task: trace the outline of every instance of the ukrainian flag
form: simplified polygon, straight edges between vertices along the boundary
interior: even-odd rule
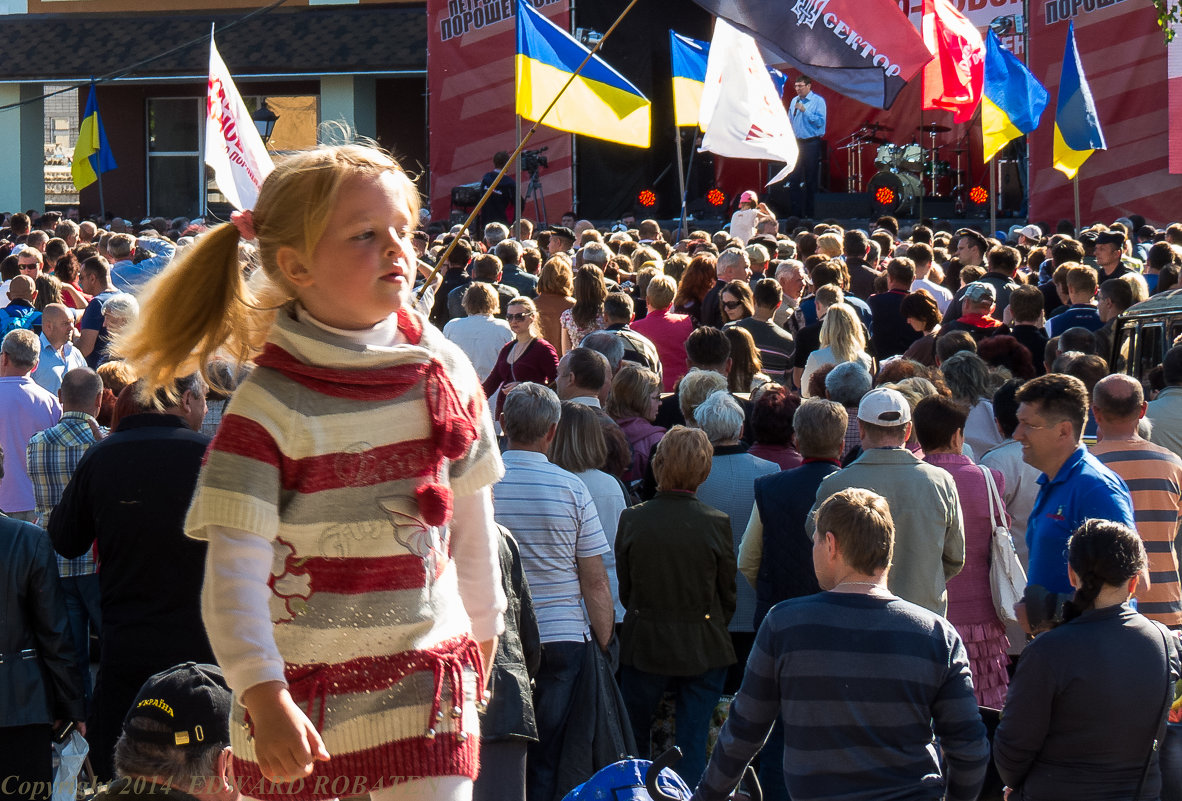
[[[687,37],[670,31],[671,54],[675,125],[680,127],[699,125],[699,113],[703,88],[706,75],[709,43]]]
[[[988,162],[1008,142],[1032,131],[1037,127],[1049,100],[1049,94],[1022,62],[1004,47],[993,29],[989,28],[986,40],[985,72],[982,105],[982,124],[984,161]]]
[[[99,114],[95,89],[92,83],[90,90],[88,101],[82,118],[71,167],[71,171],[74,187],[79,190],[97,181],[99,173],[115,169],[117,165],[113,157]]]
[[[544,121],[547,126],[572,133],[645,148],[650,145],[651,103],[636,87],[600,58],[592,57],[567,90],[558,96],[571,76],[590,52],[569,34],[547,19],[526,0],[519,0],[517,5],[516,100],[517,113],[527,120],[537,121],[557,96],[557,102]]]
[[[1075,177],[1080,167],[1096,149],[1106,149],[1106,143],[1100,127],[1095,102],[1083,71],[1074,35],[1073,21],[1069,27],[1058,94],[1053,147],[1053,166],[1071,179]]]

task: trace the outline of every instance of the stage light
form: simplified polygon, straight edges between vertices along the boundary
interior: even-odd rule
[[[895,193],[891,188],[883,186],[877,189],[875,193],[875,202],[884,206],[893,206],[896,200]]]
[[[973,186],[969,192],[969,199],[971,203],[982,206],[986,205],[989,200],[989,192],[984,186]]]
[[[722,191],[716,188],[711,188],[706,194],[705,199],[711,206],[718,207],[722,207],[726,201],[726,196]]]
[[[640,191],[637,197],[637,202],[641,207],[650,208],[655,206],[657,201],[656,193],[650,189],[645,189]]]

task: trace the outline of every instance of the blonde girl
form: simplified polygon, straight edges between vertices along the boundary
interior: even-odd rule
[[[844,303],[838,303],[829,307],[824,317],[820,333],[820,348],[809,355],[802,377],[801,384],[803,397],[808,397],[808,382],[813,372],[827,364],[835,365],[851,361],[860,361],[873,374],[873,360],[866,352],[866,340],[863,328],[857,313],[852,306]]]
[[[414,309],[409,298],[416,262],[409,234],[417,219],[417,192],[393,158],[371,148],[347,145],[296,154],[281,162],[264,182],[255,209],[199,239],[147,289],[140,317],[117,345],[153,389],[225,352],[257,367],[233,395],[211,447],[185,525],[190,536],[209,541],[203,608],[211,643],[235,696],[231,721],[233,771],[247,796],[302,801],[368,793],[381,801],[413,797],[468,800],[478,761],[477,710],[504,611],[489,488],[502,473],[483,394],[468,360]],[[266,286],[254,293],[244,284],[238,259],[240,234],[256,241]]]

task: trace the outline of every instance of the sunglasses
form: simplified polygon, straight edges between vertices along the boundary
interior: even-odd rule
[[[533,312],[524,312],[520,313],[508,314],[506,319],[510,322],[516,322],[528,320],[533,317]]]
[[[732,311],[742,307],[743,304],[739,301],[724,301],[722,304],[725,309]]]

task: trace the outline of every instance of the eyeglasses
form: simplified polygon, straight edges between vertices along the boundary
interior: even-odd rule
[[[37,263],[31,263],[29,264],[19,264],[18,266],[20,270],[36,271],[41,266]]]
[[[743,305],[740,301],[724,301],[721,305],[729,311],[733,311],[739,308]]]
[[[506,319],[510,322],[518,322],[528,320],[534,316],[532,312],[521,312],[523,313],[508,314]]]

